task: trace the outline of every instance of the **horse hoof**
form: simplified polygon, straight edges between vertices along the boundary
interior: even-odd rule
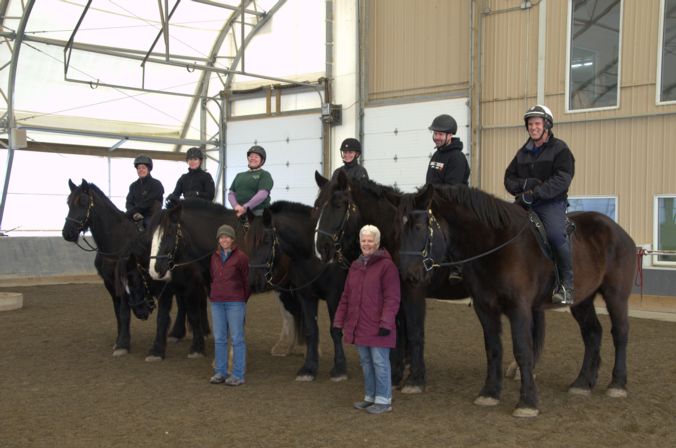
[[[344,375],[339,375],[332,377],[331,376],[331,381],[336,382],[346,381],[348,378],[347,374],[342,374]]]
[[[539,414],[539,410],[535,408],[517,408],[513,411],[512,415],[513,417],[522,418],[530,418],[537,417]]]
[[[190,353],[186,356],[190,359],[196,359],[203,358],[206,356],[202,353],[197,352],[193,352],[191,353]]]
[[[297,375],[295,381],[300,382],[311,382],[315,380],[315,376],[311,375]]]
[[[496,406],[499,404],[499,400],[493,397],[483,396],[479,396],[474,400],[474,404],[476,405],[483,406]]]
[[[401,388],[401,392],[404,394],[419,394],[423,393],[424,390],[422,386],[408,385],[406,385]]]
[[[128,349],[114,349],[113,354],[111,354],[115,357],[123,356],[128,354],[129,353]]]
[[[578,387],[570,387],[568,391],[569,395],[586,396],[590,396],[591,394],[591,389],[587,389]]]
[[[147,355],[145,359],[146,362],[156,362],[161,361],[164,359],[160,356],[154,355]]]
[[[271,349],[271,355],[273,356],[284,357],[290,355],[292,351],[292,347],[285,346],[287,347],[276,345]]]
[[[627,396],[627,391],[624,389],[618,388],[612,387],[614,388],[608,388],[606,392],[606,396],[613,398],[626,398]]]

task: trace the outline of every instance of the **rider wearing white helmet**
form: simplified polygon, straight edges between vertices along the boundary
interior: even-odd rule
[[[535,105],[527,110],[524,116],[524,121],[529,137],[525,144],[520,148],[506,170],[504,178],[505,189],[516,197],[516,201],[526,208],[532,209],[542,220],[550,244],[554,250],[560,282],[556,287],[552,299],[553,303],[568,305],[574,303],[574,290],[572,256],[570,243],[566,231],[567,194],[575,172],[575,159],[567,144],[554,136],[552,129],[554,125],[554,118],[549,108],[543,105]]]

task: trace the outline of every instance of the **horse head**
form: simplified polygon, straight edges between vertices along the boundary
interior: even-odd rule
[[[120,297],[126,297],[130,308],[137,318],[143,320],[147,320],[155,307],[154,293],[152,290],[154,284],[147,269],[142,264],[144,257],[147,263],[147,256],[141,256],[137,253],[132,252],[127,254],[119,259],[116,264],[115,271],[115,280],[116,294]]]
[[[81,185],[77,187],[69,178],[70,193],[67,200],[69,210],[62,231],[62,235],[65,240],[71,242],[77,242],[80,233],[86,231],[91,224],[91,220],[94,201],[92,194],[89,188],[89,184],[83,178]]]
[[[179,245],[180,240],[182,236],[181,225],[182,202],[179,201],[176,205],[155,215],[149,231],[152,233],[149,272],[152,278],[156,280],[168,281],[171,280],[171,271],[174,265]]]
[[[433,189],[430,185],[426,185],[416,193],[403,195],[400,201],[399,215],[400,233],[399,268],[403,279],[411,285],[428,284],[432,279],[433,272],[438,263],[445,259],[448,246],[445,230],[441,222],[437,220],[432,211]]]
[[[279,264],[280,250],[275,228],[272,222],[272,217],[268,208],[265,208],[262,218],[253,220],[246,237],[249,241],[249,282],[252,292],[256,293],[265,291],[276,276],[275,271]]]
[[[321,190],[315,203],[315,210],[318,215],[315,233],[315,253],[323,262],[335,262],[349,264],[350,260],[355,259],[359,252],[358,241],[358,233],[361,220],[359,209],[352,198],[348,179],[344,172],[340,171],[335,181],[329,182],[316,172],[315,178]]]

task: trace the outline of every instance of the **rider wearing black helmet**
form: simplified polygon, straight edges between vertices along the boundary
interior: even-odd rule
[[[238,217],[240,217],[245,214],[247,210],[251,210],[254,215],[262,215],[264,209],[270,205],[270,192],[274,184],[271,174],[261,168],[266,160],[266,153],[264,148],[258,145],[254,145],[247,152],[247,160],[248,170],[237,174],[230,187],[230,191],[228,195],[228,200],[235,211]]]
[[[201,166],[204,156],[202,150],[196,147],[191,147],[186,154],[186,160],[189,166],[188,173],[182,175],[178,180],[175,189],[167,198],[167,207],[170,207],[183,196],[185,198],[197,198],[212,201],[215,195],[215,187],[213,179],[210,174],[202,169]]]
[[[366,169],[358,163],[362,150],[359,140],[352,138],[347,138],[342,143],[340,147],[341,157],[343,161],[344,165],[333,171],[332,180],[336,178],[341,169],[351,179],[369,179],[368,174]]]
[[[134,163],[138,175],[138,179],[130,184],[129,190],[126,200],[126,212],[127,216],[135,221],[138,225],[146,227],[152,215],[161,208],[164,193],[164,189],[160,181],[152,177],[150,173],[153,168],[152,158],[142,155],[135,158]]]
[[[463,145],[462,141],[454,135],[457,133],[457,124],[454,118],[446,114],[442,114],[435,118],[429,128],[433,133],[433,140],[435,144],[436,150],[431,159],[428,168],[426,178],[426,184],[447,184],[451,185],[460,184],[468,185],[470,170],[466,156],[462,153]]]
[[[574,175],[575,161],[572,153],[565,142],[555,137],[551,130],[554,125],[554,119],[550,109],[543,105],[536,105],[527,110],[524,116],[524,121],[529,137],[525,144],[520,148],[506,170],[504,180],[505,189],[516,197],[516,201],[526,208],[532,209],[540,218],[545,228],[549,242],[555,254],[560,283],[556,287],[552,299],[553,303],[569,305],[574,302],[573,270],[571,249],[566,230],[567,193]]]

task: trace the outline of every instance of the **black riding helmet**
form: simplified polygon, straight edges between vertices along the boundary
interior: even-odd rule
[[[340,150],[341,152],[346,151],[353,151],[358,153],[361,154],[362,150],[360,142],[357,139],[353,138],[347,138],[341,143]]]
[[[143,155],[139,156],[134,159],[134,166],[136,169],[139,165],[143,164],[147,167],[149,172],[152,171],[153,167],[153,163],[151,158],[147,156]]]
[[[554,125],[554,120],[553,115],[551,111],[547,106],[541,105],[535,105],[527,110],[524,116],[524,122],[527,129],[528,127],[528,119],[534,117],[540,117],[544,119],[545,125],[545,129],[550,130]]]
[[[428,129],[432,131],[450,133],[454,135],[457,133],[457,123],[453,117],[447,114],[443,114],[436,117],[431,124]]]
[[[252,153],[258,154],[261,158],[262,159],[260,167],[261,166],[263,166],[266,160],[266,152],[264,148],[258,145],[253,145],[247,152],[247,157]]]
[[[202,161],[204,157],[203,153],[200,148],[196,147],[190,147],[186,153],[186,160],[193,158],[196,158]]]

